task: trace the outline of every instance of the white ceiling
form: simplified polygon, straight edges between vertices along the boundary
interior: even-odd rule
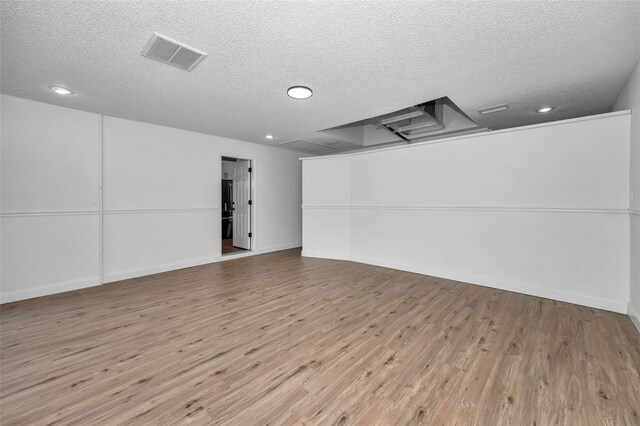
[[[2,1],[1,92],[79,109],[271,145],[446,96],[481,126],[498,129],[609,111],[640,53],[640,1],[580,2],[321,2],[194,2]],[[140,52],[154,31],[206,52],[209,56],[190,73],[140,56]],[[304,101],[289,99],[285,89],[298,83],[314,89],[314,97]],[[480,117],[476,109],[508,102],[508,111]],[[69,86],[76,94],[66,97],[56,95],[46,87],[56,84]],[[551,114],[542,115],[534,112],[543,104],[557,107]],[[270,141],[263,138],[268,132],[277,137]]]

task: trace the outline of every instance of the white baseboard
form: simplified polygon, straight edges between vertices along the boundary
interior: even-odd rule
[[[236,252],[232,253],[222,256],[216,260],[216,262],[227,261],[245,257],[248,257],[263,254],[285,250],[297,248],[301,248],[301,243],[292,243],[290,244],[280,245],[243,252]]]
[[[7,291],[0,291],[0,304],[8,303],[28,299],[54,294],[66,292],[100,285],[99,277],[98,276],[85,279],[65,281],[41,286],[23,289]]]
[[[640,312],[637,310],[635,308],[630,302],[628,305],[628,315],[638,331],[640,334]]]
[[[205,257],[184,260],[176,262],[154,265],[146,267],[112,273],[105,274],[102,282],[107,283],[149,275],[201,265],[216,262],[219,258],[219,256],[209,256]]]
[[[210,256],[157,265],[148,267],[124,271],[104,275],[103,283],[107,283],[154,274],[223,261],[231,260],[241,257],[253,256],[278,251],[301,247],[301,242],[287,244],[267,247],[233,256]],[[8,291],[0,291],[0,304],[8,303],[27,299],[91,287],[100,285],[100,281],[99,277],[91,277],[93,278],[58,283],[42,286],[18,290]]]
[[[411,272],[494,288],[581,305],[597,308],[620,313],[627,313],[640,332],[640,315],[631,304],[608,299],[597,298],[556,290],[485,278],[481,278],[427,267],[405,264],[374,258],[335,253],[302,250],[302,255],[306,257],[312,257],[343,260],[347,260]],[[300,247],[299,243],[282,245],[269,247],[245,253],[238,256],[211,256],[170,263],[105,275],[104,282],[111,282],[222,261]],[[0,292],[0,303],[6,303],[85,288],[100,285],[99,277],[93,277],[88,279],[69,281],[20,290]]]
[[[306,250],[302,249],[302,257],[310,257],[327,259],[344,260],[351,260],[350,254],[333,253],[320,251]],[[362,262],[365,263],[367,262]]]
[[[283,245],[272,246],[255,250],[222,256],[220,255],[204,257],[163,264],[137,269],[108,274],[104,275],[104,283],[108,283],[133,278],[181,269],[240,258],[300,247],[301,243],[291,243]]]
[[[421,265],[412,265],[376,258],[355,255],[347,256],[340,254],[303,250],[303,256],[326,258],[332,259],[347,260],[415,273],[493,288],[539,297],[596,308],[619,313],[627,313],[627,302],[581,295],[560,290],[534,286],[457,273]]]
[[[163,264],[137,269],[108,274],[104,275],[104,283],[108,283],[128,279],[165,272],[196,266],[224,261],[277,251],[300,247],[300,243],[292,243],[290,244],[275,246],[225,256],[217,255],[198,258]]]
[[[297,248],[301,248],[302,244],[300,241],[298,242],[285,244],[266,247],[264,248],[260,248],[256,250],[255,251],[256,254],[261,254],[279,251]]]

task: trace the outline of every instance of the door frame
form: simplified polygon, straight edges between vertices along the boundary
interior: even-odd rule
[[[217,208],[218,212],[217,217],[218,229],[217,233],[218,237],[218,256],[226,258],[233,257],[240,257],[256,252],[256,213],[257,209],[256,194],[256,159],[239,156],[236,154],[219,153],[218,160],[218,165],[219,171],[218,176],[217,189],[218,193],[217,198]],[[240,160],[249,160],[251,171],[249,181],[249,189],[251,204],[249,207],[249,225],[252,236],[249,240],[249,249],[247,250],[225,254],[222,253],[222,236],[221,232],[222,216],[222,210],[221,206],[222,202],[221,182],[223,179],[222,165],[223,157],[234,158]]]

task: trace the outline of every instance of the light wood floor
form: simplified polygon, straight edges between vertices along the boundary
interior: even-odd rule
[[[233,240],[231,239],[222,239],[221,249],[221,253],[224,254],[236,252],[248,251],[247,250],[233,246]]]
[[[349,262],[301,258],[297,249],[196,267],[3,306],[1,316],[1,349],[0,424],[9,425],[176,424],[350,424],[573,425],[640,424],[640,336],[626,316],[524,295]]]

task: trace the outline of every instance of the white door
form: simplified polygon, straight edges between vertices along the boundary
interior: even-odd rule
[[[233,246],[245,249],[251,249],[250,240],[250,190],[250,160],[238,160],[233,167]]]

